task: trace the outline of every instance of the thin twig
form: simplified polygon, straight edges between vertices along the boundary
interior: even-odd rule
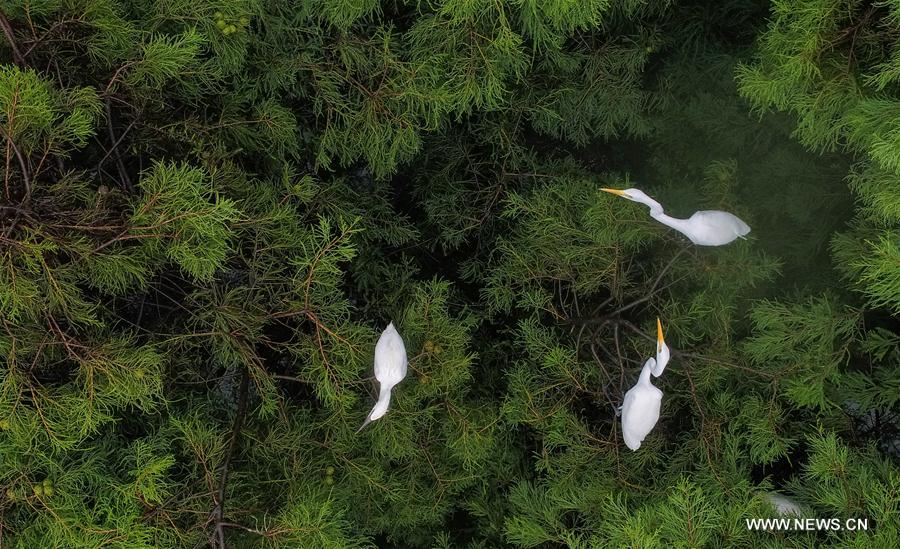
[[[220,549],[225,549],[225,538],[224,509],[226,489],[230,463],[238,442],[246,410],[246,405],[249,381],[249,370],[244,369],[239,388],[237,411],[233,422],[230,440],[222,467],[219,487],[216,499],[216,505],[213,511],[213,515],[215,519],[215,544]]]
[[[26,64],[24,58],[18,49],[14,36],[12,28],[9,23],[4,14],[0,13],[0,27],[2,27],[4,34],[10,46],[14,62],[20,67],[24,68]]]
[[[608,391],[607,386],[612,384],[613,382],[612,378],[609,373],[603,365],[603,363],[597,352],[594,344],[589,345],[591,353],[601,371],[603,372],[609,382],[601,384],[601,386],[603,393],[610,405],[615,415],[618,415],[618,409]]]
[[[223,527],[234,528],[242,530],[259,535],[268,537],[272,535],[266,531],[261,530],[252,528],[242,525],[236,523],[228,522],[222,522],[221,525]]]
[[[113,153],[124,138],[129,132],[136,123],[138,121],[134,119],[124,131],[118,138],[115,142],[110,150],[106,154],[98,163],[98,170],[109,156]]]
[[[766,372],[743,366],[730,362],[710,357],[702,354],[674,349],[670,349],[671,356],[674,358],[689,358],[697,360],[704,361],[748,372],[771,379],[775,377],[773,374]],[[655,344],[657,340],[655,336],[650,335],[644,332],[632,323],[623,319],[617,319],[615,323],[623,325],[644,339]]]
[[[569,322],[575,324],[605,324],[622,313],[652,299],[657,292],[664,290],[672,286],[687,277],[681,277],[661,288],[659,286],[664,276],[676,261],[686,250],[686,248],[682,248],[675,254],[658,274],[650,288],[644,296],[625,305],[612,312],[599,317],[591,318],[573,318]]]
[[[283,375],[275,374],[270,374],[272,378],[302,383],[308,383],[308,381],[297,377]]]
[[[615,346],[619,364],[620,374],[619,392],[621,393],[624,386],[624,363],[623,363],[619,340],[619,328],[617,323],[614,327],[614,338]]]
[[[0,210],[4,210],[11,211],[24,214],[26,215],[28,214],[28,210],[16,206],[4,205],[0,205]]]
[[[16,213],[11,224],[8,226],[4,232],[3,237],[5,239],[9,237],[15,229],[22,215],[21,210],[16,210]]]
[[[32,30],[35,36],[34,40],[30,41],[28,49],[24,52],[23,56],[26,57],[52,33],[57,29],[65,25],[76,23],[84,23],[84,20],[78,18],[76,19],[69,19],[56,22],[46,31],[39,37],[37,36],[33,29]]]
[[[114,155],[119,173],[126,190],[129,194],[133,192],[133,186],[130,178],[128,175],[121,157],[118,152],[117,147],[121,139],[116,138],[112,120],[112,115],[109,98],[105,102],[108,130],[113,147],[108,151],[107,156],[111,153]],[[131,126],[123,133],[122,138],[130,130]]]
[[[23,156],[20,150],[9,135],[4,128],[0,127],[0,131],[6,139],[14,152],[20,166],[21,171],[25,188],[25,193],[23,201],[24,203],[28,203],[31,195],[31,183],[30,174]]]
[[[674,351],[672,356],[679,356],[708,362],[748,372],[771,379],[775,379],[776,375],[766,372],[742,366],[729,362],[713,358],[705,355],[679,351]]]

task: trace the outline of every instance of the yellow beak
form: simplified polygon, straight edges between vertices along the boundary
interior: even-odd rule
[[[664,343],[663,334],[661,323],[659,318],[657,318],[657,334],[658,352],[660,352]]]
[[[610,193],[619,196],[625,196],[625,193],[622,191],[617,189],[605,188],[601,188],[602,191]]]

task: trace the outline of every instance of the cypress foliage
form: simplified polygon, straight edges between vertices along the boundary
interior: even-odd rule
[[[896,547],[900,498],[900,196],[898,4],[823,0],[706,3],[595,0],[443,1],[0,0],[0,171],[0,541],[16,547],[723,547]],[[616,411],[654,347],[657,316],[674,354],[664,376],[654,382],[665,392],[660,421],[636,453],[625,448]],[[678,218],[704,208],[734,211],[754,228],[748,239],[703,249],[649,218],[645,207],[599,191],[632,186],[643,188]],[[389,414],[356,434],[376,395],[371,364],[378,334],[393,320],[408,351],[409,375],[394,391]],[[777,516],[764,495],[772,489],[791,496],[814,518],[869,519],[866,531],[765,531],[748,529],[746,519]]]

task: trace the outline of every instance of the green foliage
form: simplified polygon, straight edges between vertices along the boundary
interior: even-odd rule
[[[141,45],[140,57],[133,65],[128,68],[124,81],[131,86],[145,86],[150,89],[146,93],[160,90],[167,82],[186,72],[197,69],[198,60],[203,44],[203,37],[193,29],[177,37],[171,37],[164,35],[151,37],[147,42]]]
[[[62,154],[74,147],[82,147],[94,133],[94,126],[102,109],[95,90],[87,87],[60,91],[54,89],[32,70],[24,70],[11,66],[2,66],[0,70],[0,123],[3,127],[4,137],[21,148],[21,154]]]
[[[747,354],[751,361],[764,368],[777,371],[783,368],[791,368],[793,378],[783,389],[790,400],[797,406],[817,406],[821,408],[836,404],[826,397],[825,384],[839,381],[840,370],[849,357],[849,344],[853,339],[857,319],[854,314],[835,311],[835,305],[826,298],[819,298],[791,308],[784,304],[764,301],[755,306],[750,315],[753,325],[754,335],[747,340]]]
[[[14,547],[679,547],[894,547],[898,536],[900,237],[897,2],[802,1],[648,2],[641,0],[449,1],[0,0],[0,198],[0,539]],[[673,358],[656,385],[665,392],[659,422],[636,453],[623,446],[617,409],[654,348],[659,317]],[[716,248],[697,247],[647,215],[647,208],[599,190],[639,186],[678,218],[706,208],[733,211],[753,228],[747,238]],[[408,376],[394,389],[388,414],[357,433],[379,390],[371,378],[375,342],[389,321],[399,328],[408,353]],[[788,493],[814,517],[870,519],[866,532],[754,531],[745,520],[775,516],[764,492]]]
[[[647,225],[638,221],[640,213],[636,207],[629,208],[628,218],[617,214],[612,199],[602,196],[595,185],[587,180],[577,181],[564,179],[536,189],[527,195],[509,194],[502,216],[516,219],[516,230],[507,236],[498,238],[495,253],[498,264],[488,276],[486,289],[490,302],[508,310],[517,295],[520,304],[534,308],[548,308],[553,297],[539,284],[549,281],[564,283],[580,294],[589,296],[605,286],[610,286],[622,276],[623,256],[629,252],[634,253],[642,241],[647,239]]]
[[[155,164],[141,181],[143,199],[137,203],[129,220],[130,227],[129,236],[140,240],[148,256],[163,254],[196,279],[209,280],[225,260],[229,250],[229,239],[232,234],[227,224],[238,219],[238,212],[233,201],[223,197],[214,196],[207,175],[201,170],[190,168],[186,165],[171,165]]]

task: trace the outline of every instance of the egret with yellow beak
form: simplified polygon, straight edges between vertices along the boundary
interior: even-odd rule
[[[621,190],[602,187],[603,191],[649,206],[651,217],[687,236],[693,244],[705,246],[718,246],[730,243],[737,238],[742,238],[750,232],[750,227],[738,217],[730,213],[716,210],[709,210],[697,211],[689,219],[682,219],[674,218],[664,213],[662,205],[639,189],[631,188]]]
[[[383,332],[376,344],[374,356],[374,375],[380,386],[379,397],[375,405],[357,432],[361,431],[368,424],[384,416],[388,410],[392,389],[406,377],[408,362],[404,342],[391,321]]]
[[[671,351],[664,340],[663,333],[660,320],[657,317],[657,345],[655,363],[651,370],[654,377],[659,377],[663,372],[670,358]]]
[[[643,367],[638,382],[626,392],[622,406],[621,417],[623,437],[626,446],[633,451],[637,450],[658,421],[661,407],[662,391],[653,385],[650,380],[651,373],[657,361],[651,357],[646,362]]]

